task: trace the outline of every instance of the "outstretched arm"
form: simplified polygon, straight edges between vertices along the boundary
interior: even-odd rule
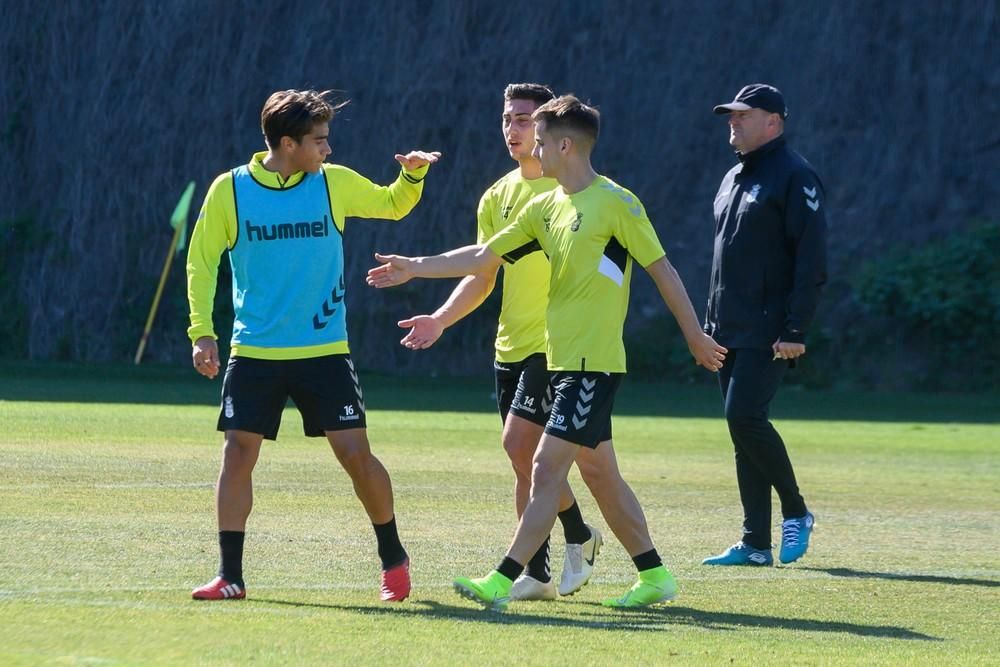
[[[405,171],[413,171],[420,167],[434,163],[441,157],[441,153],[437,151],[425,151],[415,150],[405,154],[395,154],[394,158],[398,161]]]
[[[495,285],[496,271],[492,272],[467,276],[460,281],[446,301],[432,315],[418,315],[399,321],[398,325],[403,328],[409,327],[410,331],[400,342],[403,346],[414,350],[430,348],[442,334],[445,329],[462,319],[478,307],[492,291]]]
[[[366,280],[369,285],[378,288],[392,287],[403,284],[413,278],[442,278],[457,277],[485,273],[495,273],[503,260],[485,245],[472,245],[445,252],[438,255],[426,257],[412,257],[375,254],[376,260],[382,264],[369,270]]]
[[[697,364],[715,372],[721,368],[728,350],[717,343],[709,336],[702,331],[696,315],[685,288],[678,274],[664,255],[645,268],[657,287],[664,301],[675,318],[687,342],[689,349]]]

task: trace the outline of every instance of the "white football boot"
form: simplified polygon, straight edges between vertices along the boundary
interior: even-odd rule
[[[582,544],[567,544],[563,568],[558,589],[559,595],[564,596],[572,595],[587,584],[592,574],[595,561],[603,544],[603,537],[598,529],[586,523],[592,537]]]
[[[542,582],[533,577],[526,574],[522,574],[513,583],[509,596],[511,600],[553,600],[557,598],[556,588],[555,584],[551,579],[547,582]]]

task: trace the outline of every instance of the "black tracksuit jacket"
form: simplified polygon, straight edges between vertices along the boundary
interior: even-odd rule
[[[825,197],[822,184],[809,163],[787,147],[784,137],[779,137],[747,154],[739,156],[740,162],[724,176],[714,202],[715,232],[713,264],[704,330],[722,345],[731,348],[769,348],[777,340],[804,343],[806,331],[815,313],[820,289],[826,280],[826,244]]]

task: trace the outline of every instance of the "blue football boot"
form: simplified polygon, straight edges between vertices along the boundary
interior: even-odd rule
[[[784,564],[794,562],[803,556],[808,549],[810,536],[815,524],[814,516],[810,511],[805,516],[798,518],[785,519],[782,524],[782,541],[779,556],[780,562]]]
[[[741,541],[735,544],[721,554],[704,559],[701,564],[710,565],[734,565],[757,566],[769,566],[773,564],[773,557],[770,549],[756,549],[747,545]]]

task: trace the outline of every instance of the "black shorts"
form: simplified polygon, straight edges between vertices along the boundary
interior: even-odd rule
[[[324,432],[366,427],[365,409],[362,392],[356,371],[349,354],[337,354],[320,357],[290,360],[267,360],[243,357],[231,357],[228,363],[223,384],[221,409],[217,427],[219,431],[240,430],[263,435],[266,439],[275,440],[279,429],[282,413],[290,397],[302,416],[305,436],[322,437]]]
[[[501,418],[504,422],[509,412],[540,426],[547,424],[553,397],[545,353],[535,353],[519,362],[513,363],[494,361],[497,403]]]
[[[620,373],[552,371],[550,375],[550,383],[555,397],[545,429],[546,433],[588,448],[596,448],[599,443],[612,438],[611,416],[616,394],[624,374]]]

